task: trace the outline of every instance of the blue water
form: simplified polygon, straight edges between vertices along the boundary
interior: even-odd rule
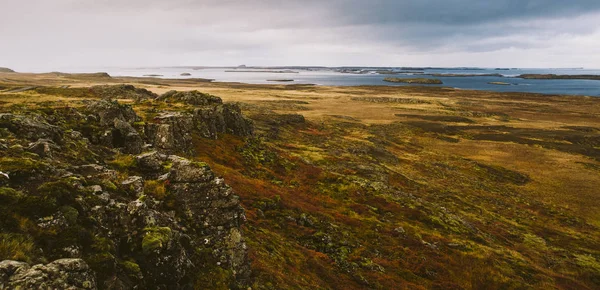
[[[310,84],[334,86],[384,85],[389,86],[407,86],[407,84],[391,83],[382,81],[387,77],[410,78],[420,77],[441,79],[444,85],[434,85],[454,88],[506,92],[525,92],[549,94],[595,96],[600,98],[600,80],[528,80],[515,77],[521,74],[563,74],[568,75],[583,74],[600,75],[600,70],[582,69],[513,69],[509,70],[481,69],[476,70],[454,69],[424,69],[425,74],[501,74],[505,77],[487,76],[461,77],[438,77],[416,74],[381,75],[373,73],[365,74],[353,74],[337,72],[331,69],[292,69],[298,73],[288,74],[257,72],[226,72],[229,68],[210,68],[196,69],[185,67],[170,67],[166,68],[131,68],[127,69],[119,68],[95,70],[85,70],[86,72],[95,71],[106,71],[112,76],[142,76],[152,74],[162,75],[161,78],[202,78],[213,79],[219,82],[237,82],[253,84],[279,84],[266,80],[277,79],[293,79],[295,82],[287,82],[283,84]],[[487,84],[490,82],[501,82],[510,83],[511,85],[497,85]],[[190,73],[191,76],[180,76],[181,73]]]

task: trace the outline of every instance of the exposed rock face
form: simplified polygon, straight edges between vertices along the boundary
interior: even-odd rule
[[[138,101],[149,99],[153,99],[159,96],[152,92],[142,88],[137,88],[132,85],[118,84],[120,85],[109,85],[95,86],[91,87],[91,91],[97,95],[103,98],[110,99],[132,99]]]
[[[135,154],[141,153],[144,143],[138,131],[133,128],[132,124],[140,119],[130,106],[122,105],[115,101],[109,100],[100,100],[89,104],[86,109],[92,114],[88,117],[92,122],[97,121],[104,129],[104,133],[97,137],[97,142],[105,146],[115,148],[122,148],[124,153]]]
[[[32,266],[31,267],[26,263],[8,260],[0,262],[0,289],[97,289],[95,275],[86,263],[80,259],[60,259],[46,265],[41,264]]]
[[[169,153],[180,153],[189,154],[193,152],[192,133],[196,132],[202,137],[215,139],[221,133],[226,133],[241,136],[249,136],[253,134],[253,126],[251,121],[243,117],[240,108],[234,104],[223,104],[214,106],[205,106],[194,109],[193,113],[177,112],[167,112],[160,114],[154,118],[155,123],[148,124],[145,129],[146,137],[148,143],[153,144],[155,148],[162,152]]]
[[[67,108],[37,115],[0,114],[0,155],[0,192],[7,202],[0,202],[0,227],[3,233],[16,234],[32,246],[28,258],[36,263],[62,259],[49,264],[32,266],[20,262],[8,261],[0,263],[0,288],[47,289],[105,289],[176,289],[211,288],[214,281],[232,288],[243,288],[249,285],[249,264],[247,252],[240,226],[245,220],[244,211],[232,189],[205,164],[168,154],[178,153],[193,154],[192,133],[213,137],[223,132],[241,135],[252,134],[252,124],[243,118],[237,105],[225,105],[210,99],[192,101],[203,105],[193,110],[160,113],[149,123],[143,123],[130,106],[109,100],[89,101],[83,109]],[[16,217],[27,220],[30,231],[23,234]],[[148,148],[151,152],[139,154]]]
[[[92,115],[91,116],[97,117],[100,124],[104,126],[109,126],[114,124],[115,120],[123,121],[129,123],[139,121],[139,118],[134,111],[131,106],[119,104],[117,101],[111,100],[102,100],[90,102],[86,108]]]
[[[9,113],[0,114],[0,128],[6,128],[11,132],[21,138],[24,138],[32,141],[41,138],[47,138],[56,141],[60,141],[61,137],[61,130],[57,126],[51,125],[39,115],[26,116],[22,115],[16,115]]]
[[[198,105],[202,106],[222,104],[222,99],[218,97],[212,95],[199,92],[200,91],[188,91],[182,92],[174,91],[170,91],[164,94],[157,98],[157,100],[168,102],[180,102],[191,105]]]
[[[240,108],[235,104],[225,104],[213,107],[199,108],[194,110],[194,120],[201,135],[207,138],[216,138],[218,133],[227,133],[242,136],[249,136],[253,134],[253,127],[251,121],[242,116]]]
[[[209,167],[205,164],[193,162],[183,159],[174,160],[174,164],[169,174],[170,183],[166,190],[175,197],[176,215],[200,236],[203,246],[217,249],[214,253],[218,265],[224,265],[232,270],[234,275],[239,278],[248,279],[249,265],[247,259],[246,246],[241,235],[240,226],[245,220],[244,212],[239,203],[239,198],[235,195],[230,187],[225,184],[223,179],[215,177]]]
[[[126,191],[134,190],[137,194],[130,194],[128,199],[118,201],[111,199],[91,209],[91,215],[97,223],[98,235],[108,237],[119,250],[113,255],[119,260],[119,251],[127,252],[129,256],[134,258],[140,269],[135,278],[116,272],[110,280],[124,287],[133,284],[149,288],[161,289],[191,287],[193,278],[209,269],[219,268],[230,272],[235,279],[231,281],[232,287],[243,285],[249,274],[249,263],[247,259],[247,250],[239,227],[245,220],[244,212],[239,203],[239,199],[223,181],[215,176],[208,166],[173,155],[165,159],[157,153],[150,153],[137,156],[138,167],[146,172],[155,172],[157,176],[163,169],[163,164],[171,163],[172,167],[161,180],[152,180],[167,188],[161,197],[155,190],[150,196],[142,194],[147,191],[141,177],[131,177],[122,184]]]
[[[148,124],[146,127],[146,134],[148,143],[153,144],[155,148],[163,152],[171,153],[178,152],[189,153],[193,151],[192,142],[192,134],[194,127],[192,115],[186,113],[172,112],[166,112],[168,113],[163,113],[156,117],[154,119],[156,123]]]
[[[40,139],[37,141],[32,143],[28,145],[27,151],[34,153],[43,158],[52,158],[52,152],[55,151],[60,150],[60,147],[55,144],[52,140],[46,139]]]

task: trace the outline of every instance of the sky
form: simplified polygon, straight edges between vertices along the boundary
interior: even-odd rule
[[[250,66],[395,66],[563,68],[572,67],[600,68],[600,1],[595,0],[286,0],[6,0],[0,0],[0,67],[8,67],[20,71],[50,71],[63,69],[112,67],[187,66],[235,66],[243,64]]]

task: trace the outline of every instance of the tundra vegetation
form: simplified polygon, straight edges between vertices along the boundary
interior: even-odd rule
[[[157,80],[159,84],[149,84],[147,79],[14,74],[0,74],[1,147],[0,171],[10,173],[0,188],[1,211],[0,259],[57,267],[52,261],[63,258],[80,258],[97,277],[89,288],[131,287],[142,282],[148,288],[159,287],[161,279],[202,288],[250,287],[257,289],[595,289],[600,288],[600,98],[470,91],[436,87],[326,87],[294,84],[260,85],[210,83],[202,80]],[[217,222],[226,226],[213,227],[213,219],[225,215],[233,218]],[[103,199],[109,198],[131,209],[123,211]],[[136,233],[117,228],[101,228],[125,224]],[[241,214],[239,204],[244,208],[246,221],[232,217]],[[219,196],[209,203],[203,203],[202,196]],[[110,220],[110,213],[116,213],[123,221]],[[35,88],[15,93],[10,91],[26,87]],[[103,140],[104,132],[112,134],[110,140]]]

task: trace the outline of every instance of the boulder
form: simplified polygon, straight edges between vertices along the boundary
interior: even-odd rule
[[[241,110],[237,104],[225,104],[219,106],[199,108],[195,109],[193,113],[195,126],[202,136],[208,138],[217,138],[218,133],[226,133],[241,136],[249,136],[253,134],[253,126],[251,121],[243,117]]]
[[[153,99],[159,96],[154,93],[143,88],[136,88],[134,85],[120,84],[118,85],[106,85],[94,86],[90,88],[92,92],[102,98],[109,99],[132,99],[136,101],[140,101],[149,99]]]
[[[97,289],[95,274],[83,260],[79,259],[61,259],[45,265],[42,264],[31,266],[25,263],[7,260],[0,262],[0,289]]]
[[[123,153],[133,154],[137,154],[141,153],[144,143],[141,137],[137,131],[128,123],[119,119],[114,119],[114,129],[112,132],[112,147],[117,148],[123,148]]]
[[[222,104],[222,99],[218,97],[208,94],[203,93],[196,90],[192,91],[178,92],[180,91],[172,91],[166,92],[166,93],[157,98],[157,100],[168,102],[180,102],[191,105],[197,105],[201,106]]]
[[[136,156],[136,164],[140,171],[148,173],[155,172],[159,172],[163,167],[162,163],[167,160],[167,156],[156,151],[146,153]]]
[[[193,152],[192,136],[191,134],[194,128],[193,119],[191,114],[176,112],[166,112],[168,113],[163,113],[154,118],[155,123],[148,124],[145,130],[148,143],[152,144],[155,148],[161,152],[170,153],[184,153],[188,154]]]
[[[61,149],[58,145],[55,144],[52,140],[48,139],[40,139],[37,141],[29,144],[29,145],[26,150],[28,151],[36,154],[43,158],[52,158],[52,154],[53,150],[55,152]]]
[[[0,116],[0,128],[5,128],[16,136],[16,137],[31,140],[37,140],[41,138],[46,138],[58,142],[62,140],[62,132],[59,127],[49,124],[45,119],[38,115],[25,116],[23,115],[17,115],[9,113],[2,113]]]
[[[104,100],[94,101],[89,103],[85,109],[93,115],[91,116],[97,117],[97,118],[101,126],[110,126],[114,124],[115,120],[123,121],[129,123],[136,122],[140,120],[131,106],[127,105],[120,104],[114,100]]]

